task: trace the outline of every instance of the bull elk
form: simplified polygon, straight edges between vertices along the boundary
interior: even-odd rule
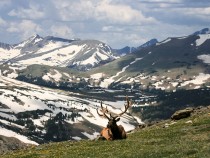
[[[121,125],[117,125],[117,123],[120,119],[120,115],[121,117],[128,109],[131,105],[131,100],[130,102],[127,96],[126,98],[126,102],[124,111],[123,111],[115,116],[112,116],[112,114],[108,109],[103,107],[102,102],[101,103],[101,107],[100,111],[102,114],[99,113],[98,108],[97,111],[98,115],[102,117],[104,117],[108,119],[108,123],[106,128],[103,128],[103,129],[100,134],[103,137],[108,140],[109,140],[126,139],[127,137],[126,133],[123,126]]]

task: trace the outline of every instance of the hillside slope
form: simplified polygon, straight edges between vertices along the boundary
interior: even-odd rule
[[[39,144],[51,141],[73,140],[88,139],[93,139],[98,135],[102,127],[106,126],[107,122],[107,119],[102,118],[97,114],[96,110],[100,105],[100,101],[103,101],[104,106],[114,113],[119,113],[123,107],[124,102],[109,101],[101,99],[91,98],[79,93],[73,93],[56,89],[51,89],[30,84],[5,77],[0,75],[0,135],[11,137],[15,137],[26,143]],[[121,118],[120,122],[124,127],[126,131],[136,128],[134,127],[139,124],[129,112]],[[117,108],[113,105],[120,104]]]
[[[191,35],[183,37],[179,37],[169,38],[150,47],[145,48],[123,57],[110,63],[92,70],[88,72],[92,76],[102,76],[100,77],[94,77],[98,80],[100,86],[103,87],[118,88],[123,86],[132,88],[134,86],[140,87],[140,89],[158,89],[170,91],[180,89],[196,89],[202,87],[206,87],[210,81],[210,66],[209,68],[210,60],[210,34],[200,34],[198,35]]]
[[[42,157],[48,158],[53,157],[67,158],[68,157],[76,157],[81,158],[94,157],[98,158],[101,157],[105,157],[109,158],[113,157],[144,157],[149,158],[168,157],[172,158],[183,157],[200,157],[205,158],[210,157],[210,114],[210,106],[203,109],[198,109],[188,118],[177,121],[166,120],[166,121],[155,124],[142,130],[138,130],[129,134],[128,139],[124,140],[114,141],[90,141],[66,142],[54,143],[46,144],[14,152],[7,155],[1,156],[4,158],[14,157],[20,158],[27,157],[31,157],[35,158]]]

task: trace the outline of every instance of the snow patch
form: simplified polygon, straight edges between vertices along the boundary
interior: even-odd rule
[[[185,86],[189,84],[201,85],[205,83],[205,81],[209,79],[210,78],[210,74],[198,73],[200,74],[193,79],[195,80],[185,81],[185,82],[181,84],[181,86]]]
[[[87,132],[83,132],[81,133],[87,137],[92,140],[96,138],[99,134],[98,132],[94,132],[93,135],[87,133]]]
[[[114,78],[118,77],[119,75],[126,71],[127,68],[131,66],[129,65],[131,65],[137,62],[138,61],[144,59],[142,58],[137,58],[128,65],[124,67],[123,67],[121,71],[117,72],[117,74],[111,77],[106,79],[102,82],[101,82],[100,86],[104,88],[108,88],[108,87],[111,83],[115,81]]]
[[[25,143],[37,145],[39,145],[39,144],[35,142],[30,140],[25,136],[19,134],[10,130],[0,127],[0,135],[2,135],[8,137],[12,137],[16,138]]]
[[[172,38],[169,38],[161,42],[156,43],[156,46],[166,43],[172,40],[170,39]]]
[[[83,138],[81,138],[77,136],[71,138],[78,141],[82,139]]]
[[[57,49],[66,45],[70,43],[60,42],[50,42],[36,52],[35,54],[37,54],[49,51],[55,49]]]
[[[62,76],[62,74],[58,71],[54,69],[55,70],[51,70],[51,73],[48,73],[42,77],[44,80],[49,81],[51,78],[58,82],[58,80],[59,82]],[[53,75],[53,73],[54,73],[54,74]]]
[[[204,63],[209,64],[210,64],[210,55],[208,54],[205,54],[197,56],[197,58],[203,61]]]
[[[200,34],[199,36],[200,38],[196,40],[196,46],[200,46],[201,45],[208,39],[210,39],[210,34]]]
[[[18,76],[18,74],[13,72],[13,73],[8,74],[7,77],[12,78],[17,78]]]
[[[139,124],[144,124],[144,122],[142,122],[142,120],[138,117],[134,116],[134,117]]]
[[[104,75],[103,73],[97,73],[92,75],[91,74],[90,78],[94,79],[98,79],[97,80],[102,78]]]

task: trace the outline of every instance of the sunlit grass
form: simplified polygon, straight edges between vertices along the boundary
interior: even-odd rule
[[[39,157],[48,158],[71,158],[85,158],[89,157],[91,158],[104,157],[108,158],[119,157],[135,157],[133,158],[141,157],[152,158],[175,157],[173,158],[182,157],[195,157],[204,158],[210,157],[210,116],[207,114],[198,116],[194,116],[190,118],[181,120],[176,123],[165,128],[165,123],[171,124],[170,120],[152,126],[129,134],[128,139],[124,140],[114,141],[93,141],[87,140],[75,142],[70,141],[57,143],[51,143],[33,147],[27,149],[14,152],[7,155],[1,157],[11,157],[24,158],[28,157],[33,158],[41,158]],[[194,123],[185,123],[190,120]]]

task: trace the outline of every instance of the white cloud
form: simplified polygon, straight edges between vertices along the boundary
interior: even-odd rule
[[[50,0],[46,1],[40,0],[35,1],[31,0],[27,1],[23,0],[18,1],[4,0],[0,0],[0,33],[1,41],[9,43],[16,43],[36,33],[41,34],[41,36],[51,35],[66,38],[96,39],[105,42],[115,48],[123,47],[127,45],[132,46],[138,46],[151,39],[152,38],[156,38],[159,40],[163,40],[170,36],[177,36],[188,35],[205,27],[209,27],[210,13],[210,4],[209,0],[195,1],[191,2],[191,0],[108,0]]]
[[[122,38],[125,38],[125,43],[129,41],[129,45],[132,46],[139,46],[144,43],[147,42],[148,39],[146,39],[139,34],[132,33],[134,34],[130,34],[125,36],[123,34]]]
[[[107,21],[114,23],[124,23],[131,24],[140,23],[140,24],[144,23],[148,23],[155,22],[155,19],[151,17],[145,17],[140,10],[137,10],[133,8],[130,6],[123,4],[112,4],[111,1],[107,0],[104,0],[99,3],[96,9],[96,17],[98,20],[102,20]]]
[[[160,3],[158,2],[163,3],[179,3],[183,0],[147,0],[147,2],[153,2],[153,3],[157,2]]]
[[[102,29],[102,31],[107,32],[121,32],[125,30],[125,28],[114,26],[103,26]]]
[[[89,19],[93,17],[94,16],[94,12],[95,8],[94,7],[94,3],[91,2],[93,1],[84,1],[80,0],[76,1],[62,0],[64,1],[52,1],[55,6],[60,17],[63,21],[81,21]]]
[[[183,7],[184,8],[180,7],[181,8],[173,8],[169,9],[168,14],[169,15],[171,16],[169,17],[173,17],[175,14],[177,18],[177,19],[178,20],[174,19],[175,21],[179,21],[178,18],[180,19],[181,16],[184,20],[182,21],[185,21],[189,23],[189,20],[196,23],[199,23],[199,19],[201,23],[203,21],[203,22],[207,21],[206,22],[210,20],[210,7],[187,7],[189,8]],[[167,11],[163,10],[160,12],[165,12],[166,15],[166,12]],[[180,25],[184,25],[184,22],[183,22],[181,23],[180,24]],[[170,21],[169,19],[168,21]],[[203,24],[199,24],[201,25]]]
[[[66,38],[73,38],[74,36],[74,34],[71,28],[65,25],[53,25],[53,27],[52,25],[50,29],[51,31],[53,36],[56,36]]]
[[[112,47],[113,48],[121,48],[127,46],[139,46],[147,41],[148,39],[141,36],[141,33],[137,33],[119,32],[115,32],[107,31],[109,32],[94,33],[96,34],[88,33],[85,35],[89,37],[89,38],[96,39],[106,43]]]
[[[182,9],[184,10],[183,14],[184,13],[192,15],[196,15],[194,16],[199,15],[208,15],[209,17],[210,13],[210,7],[205,7],[207,8],[188,8]]]
[[[154,38],[157,38],[158,42],[164,40],[169,37],[178,37],[192,34],[195,31],[200,29],[199,26],[190,26],[180,25],[161,23],[157,23],[157,24],[147,27],[149,26],[143,27],[145,26],[126,26],[124,27],[124,31],[120,32],[121,31],[118,32],[114,30],[116,28],[112,27],[105,27],[105,29],[104,33],[100,34],[95,34],[92,38],[98,39],[103,41],[109,44],[114,48],[121,48],[125,46],[133,46],[137,47]],[[87,36],[91,36],[91,33],[90,35]]]
[[[4,26],[7,25],[7,22],[3,19],[0,17],[0,26]]]
[[[129,24],[134,23],[148,23],[155,22],[155,19],[151,17],[145,17],[141,11],[135,9],[128,5],[124,4],[115,4],[110,2],[112,1],[108,0],[104,0],[98,1],[93,0],[83,1],[82,0],[71,2],[73,1],[62,0],[64,1],[53,1],[56,8],[62,20],[67,21],[75,21],[73,20],[80,21],[89,20],[89,19],[101,22],[101,21],[105,23],[125,23]]]
[[[200,8],[201,14],[210,15],[210,7],[206,7],[208,8]]]
[[[39,34],[41,31],[42,33],[42,31],[41,27],[37,24],[30,20],[23,20],[20,22],[12,22],[8,25],[10,25],[8,29],[7,30],[8,32],[13,33],[19,33],[20,38],[23,40],[24,40],[29,37],[35,34],[35,33]]]
[[[11,10],[8,14],[10,16],[15,16],[19,18],[24,18],[35,19],[39,19],[44,17],[45,15],[45,14],[41,9],[39,5],[33,4],[30,3],[29,6],[29,8],[25,8],[21,7],[20,8]]]

